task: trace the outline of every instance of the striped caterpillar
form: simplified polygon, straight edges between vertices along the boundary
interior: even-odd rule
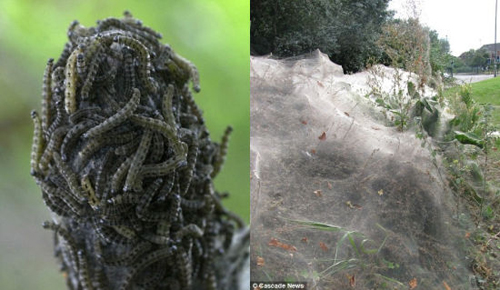
[[[222,205],[220,196],[213,188],[213,180],[219,171],[226,153],[228,130],[220,145],[211,140],[200,110],[194,102],[190,87],[197,93],[200,89],[198,71],[194,65],[161,42],[161,35],[126,12],[123,18],[106,18],[93,27],[85,27],[75,20],[68,29],[68,40],[58,60],[48,59],[43,76],[41,116],[33,110],[34,134],[31,158],[31,174],[42,190],[42,198],[53,215],[53,222],[45,222],[44,227],[56,232],[55,247],[68,284],[73,289],[135,289],[141,287],[151,289],[166,289],[166,283],[173,283],[188,290],[209,280],[212,287],[223,289],[214,273],[215,261],[229,246],[227,242],[233,227],[244,227]]]

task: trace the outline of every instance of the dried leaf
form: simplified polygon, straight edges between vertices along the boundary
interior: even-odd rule
[[[466,232],[465,237],[466,239],[470,238],[470,233],[468,232]]]
[[[311,154],[316,154],[316,149],[311,149]]]
[[[358,204],[354,204],[350,201],[348,201],[345,203],[349,208],[354,209],[362,209],[362,206]]]
[[[271,238],[270,243],[269,241],[268,245],[273,246],[277,246],[279,243],[279,241],[275,238]]]
[[[315,190],[314,193],[317,197],[322,197],[322,190]]]
[[[263,266],[265,265],[265,261],[263,257],[261,257],[257,256],[257,266]]]
[[[409,281],[410,290],[411,289],[415,289],[417,286],[417,280],[418,279],[414,278],[413,279]]]
[[[302,242],[307,243],[308,243],[308,238],[307,237],[303,237],[301,240]]]
[[[326,132],[323,132],[318,138],[323,141],[324,140],[326,140]]]
[[[296,247],[294,247],[294,246],[279,242],[276,238],[271,238],[271,240],[268,244],[269,246],[273,246],[282,248],[286,250],[293,251],[297,251]]]
[[[319,242],[319,245],[322,250],[326,252],[328,251],[328,248],[325,243],[321,242]]]
[[[308,121],[307,120],[303,120],[300,122],[304,125],[307,125],[308,123]]]
[[[327,181],[327,183],[328,189],[332,189],[333,187],[331,183]]]
[[[362,209],[362,206],[358,204],[352,204],[353,208],[360,209]]]
[[[384,193],[383,189],[380,189],[378,192],[378,193],[381,197]]]
[[[351,287],[355,287],[356,285],[355,275],[351,275],[349,280],[350,284]]]

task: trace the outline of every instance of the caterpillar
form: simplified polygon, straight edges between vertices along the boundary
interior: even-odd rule
[[[43,74],[40,115],[34,110],[31,116],[34,126],[33,142],[31,150],[30,171],[41,191],[42,199],[55,221],[44,223],[43,227],[55,231],[56,255],[66,274],[67,283],[71,289],[173,289],[180,288],[189,290],[208,282],[211,288],[220,285],[215,270],[220,254],[226,250],[235,230],[235,223],[241,229],[237,216],[225,208],[213,186],[213,179],[221,169],[226,152],[230,129],[226,130],[220,145],[212,140],[192,93],[200,91],[200,78],[196,66],[173,50],[168,44],[161,43],[161,34],[144,25],[127,11],[122,18],[105,18],[92,27],[85,27],[77,21],[72,22],[67,31],[68,40],[57,60],[48,58]]]

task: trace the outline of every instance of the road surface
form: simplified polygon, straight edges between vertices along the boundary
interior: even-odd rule
[[[493,74],[482,74],[478,75],[460,74],[456,74],[453,76],[457,79],[457,83],[463,84],[464,83],[472,83],[477,82],[488,79],[493,78]]]

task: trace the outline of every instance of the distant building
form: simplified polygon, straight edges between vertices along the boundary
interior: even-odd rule
[[[480,50],[484,50],[488,52],[490,57],[490,59],[494,59],[496,55],[500,56],[500,43],[497,43],[497,54],[495,54],[495,44],[489,44],[483,45],[480,49]]]
[[[484,51],[488,53],[488,59],[489,57],[488,64],[494,59],[495,59],[495,56],[499,57],[500,57],[500,43],[497,43],[497,54],[495,55],[495,44],[488,44],[484,45],[476,51],[484,50]],[[470,51],[467,51],[460,54],[459,58],[465,61],[468,58],[473,57],[470,55]],[[497,63],[500,62],[500,61],[497,57]]]

